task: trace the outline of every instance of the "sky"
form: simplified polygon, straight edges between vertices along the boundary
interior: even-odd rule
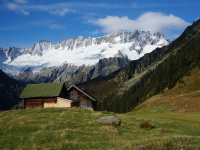
[[[5,48],[13,47],[28,48],[42,40],[46,40],[55,43],[61,42],[62,40],[80,36],[85,38],[92,37],[98,37],[109,34],[115,31],[121,30],[126,31],[132,31],[136,29],[153,32],[161,32],[168,39],[174,40],[183,32],[186,27],[190,25],[195,21],[200,18],[200,0],[83,0],[9,0],[0,0],[0,47]]]

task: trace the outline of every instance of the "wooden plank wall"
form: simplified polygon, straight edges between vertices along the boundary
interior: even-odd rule
[[[74,89],[70,91],[70,95],[71,95],[71,92],[76,91],[77,92],[77,96],[79,96],[74,100],[82,100],[80,99],[87,101],[87,102],[91,102],[92,101],[91,98],[90,98],[86,95],[82,93],[76,89]],[[70,97],[70,98],[71,98],[72,97]]]
[[[84,101],[91,102],[92,101],[91,98],[90,98],[86,95],[85,94],[81,94],[80,97],[81,100],[86,100]]]
[[[25,104],[24,102],[25,107],[23,108],[27,109],[42,108],[44,107],[44,103],[56,103],[57,99],[58,98],[28,98],[24,99]]]

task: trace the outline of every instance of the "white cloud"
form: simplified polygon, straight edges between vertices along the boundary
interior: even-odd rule
[[[138,4],[136,3],[134,3],[130,6],[133,8],[138,8]]]
[[[16,4],[12,3],[10,3],[6,5],[8,9],[9,8],[11,10],[17,10],[17,8],[18,8]]]
[[[23,8],[19,6],[14,3],[8,3],[6,6],[7,8],[13,11],[16,11],[17,13],[21,13],[25,15],[29,15],[29,12],[24,10]]]
[[[11,8],[15,6],[14,5],[18,7],[19,9],[19,7],[26,12],[36,11],[41,12],[47,11],[48,12],[51,14],[55,15],[64,16],[68,13],[75,13],[79,12],[84,13],[86,12],[86,8],[87,8],[87,15],[89,10],[88,9],[105,8],[128,8],[125,6],[114,4],[94,3],[73,2],[67,2],[59,3],[61,2],[50,4],[45,4],[37,5],[39,4],[34,4],[34,1],[32,4],[28,4],[28,0],[12,0],[15,1],[11,4],[13,5],[9,4]],[[6,2],[10,0],[6,0],[5,0]],[[24,12],[22,10],[21,13],[23,13]],[[26,15],[29,13],[24,13]],[[10,9],[8,6],[7,7]]]
[[[68,14],[66,13],[73,11],[67,8],[65,8],[61,10],[51,11],[48,13],[61,16],[65,16],[65,14]]]
[[[24,10],[25,9],[20,9],[21,13],[23,13],[25,15],[29,15],[29,12]]]
[[[190,24],[182,19],[171,14],[170,15],[166,15],[162,13],[156,12],[147,12],[138,17],[136,20],[132,20],[127,17],[128,16],[123,17],[113,16],[107,16],[106,18],[102,18],[94,20],[88,20],[88,23],[91,23],[98,26],[102,27],[102,32],[107,33],[109,33],[118,30],[133,30],[137,29],[147,31],[155,32],[159,31],[163,33],[167,38],[172,38],[173,31],[180,31],[186,28]]]
[[[48,20],[37,20],[39,21],[29,22],[32,24],[38,26],[45,26],[51,29],[58,29],[58,30],[62,29],[66,29],[66,26],[64,25],[53,23],[56,21]]]
[[[98,30],[94,30],[96,31],[90,32],[90,34],[95,35],[100,33],[100,31]]]
[[[56,29],[60,30],[61,29],[65,29],[65,26],[63,25],[55,24],[51,24],[47,26],[51,29]]]
[[[16,3],[27,3],[27,0],[15,0]]]

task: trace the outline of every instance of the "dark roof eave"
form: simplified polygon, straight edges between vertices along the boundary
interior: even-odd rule
[[[38,97],[19,97],[23,99],[26,98],[43,98],[48,97],[46,98],[56,97],[60,97],[58,96],[42,96]]]

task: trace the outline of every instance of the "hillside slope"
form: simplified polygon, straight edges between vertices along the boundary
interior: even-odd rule
[[[1,70],[0,71],[0,110],[6,110],[10,109],[20,101],[19,99],[19,95],[20,95],[23,89],[23,88],[18,82],[11,78]]]
[[[118,150],[127,149],[134,149],[138,150],[145,149],[151,150],[170,149],[174,149],[178,150],[182,149],[191,150],[199,150],[200,131],[199,128],[200,122],[199,118],[200,114],[199,112],[191,113],[172,113],[168,111],[172,108],[167,105],[157,105],[156,109],[148,108],[136,112],[132,112],[124,114],[116,114],[103,111],[101,112],[88,110],[81,108],[50,108],[26,110],[16,110],[0,112],[0,150],[9,149],[73,149],[103,149],[101,150],[110,149]],[[121,126],[111,126],[98,124],[94,121],[104,116],[115,116],[121,120]],[[151,129],[139,128],[140,124],[147,120],[155,127]]]
[[[189,76],[185,76],[179,80],[176,84],[172,89],[166,89],[161,93],[154,96],[148,99],[143,103],[135,108],[134,111],[136,111],[149,106],[153,108],[155,106],[161,104],[169,104],[173,109],[170,111],[177,112],[189,112],[200,111],[200,69],[198,68],[194,68]]]

